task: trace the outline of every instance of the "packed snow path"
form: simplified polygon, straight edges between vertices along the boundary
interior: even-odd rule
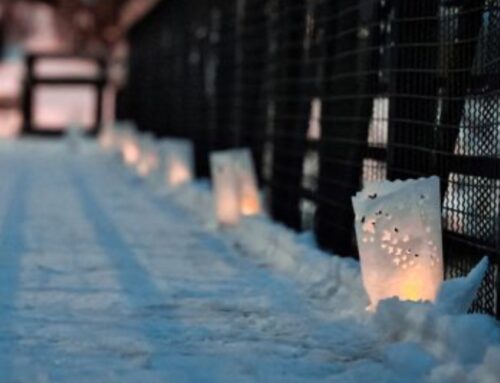
[[[337,315],[323,298],[312,299],[297,281],[267,264],[258,262],[232,243],[225,233],[202,224],[191,214],[166,198],[154,193],[149,185],[125,171],[91,145],[78,152],[68,149],[63,143],[42,142],[3,143],[0,148],[0,382],[334,382],[417,382],[429,379],[445,383],[441,377],[456,373],[452,366],[462,355],[446,354],[447,338],[441,341],[445,350],[440,361],[424,352],[426,340],[410,335],[414,344],[401,343],[404,337],[390,333],[375,336],[372,325]],[[475,364],[481,364],[487,344],[469,343]],[[492,338],[491,321],[485,317],[486,324],[474,333],[479,343],[486,331]],[[325,289],[325,296],[336,293],[345,307],[353,298],[343,298],[339,286]],[[459,323],[462,332],[467,330],[468,319]],[[437,342],[435,335],[427,329],[433,342]]]
[[[0,382],[153,381],[205,382],[236,381],[310,381],[334,373],[337,369],[321,346],[307,347],[307,318],[290,282],[258,267],[229,247],[217,236],[205,230],[182,210],[152,195],[146,185],[133,177],[114,171],[103,156],[85,153],[70,154],[65,146],[40,142],[16,144],[2,149],[0,157],[0,279],[1,329]],[[324,361],[309,357],[311,353],[325,353]]]

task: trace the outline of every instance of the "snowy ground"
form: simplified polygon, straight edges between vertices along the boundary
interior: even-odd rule
[[[217,229],[208,210],[211,202],[209,191],[200,183],[171,194],[139,179],[91,145],[76,153],[67,149],[63,143],[37,142],[1,143],[0,148],[0,382],[369,382],[474,382],[495,383],[500,381],[500,330],[497,322],[487,316],[442,314],[427,305],[389,301],[382,303],[376,315],[365,311],[366,303],[356,262],[328,256],[314,249],[306,236],[299,237],[263,218],[246,219],[238,229]]]

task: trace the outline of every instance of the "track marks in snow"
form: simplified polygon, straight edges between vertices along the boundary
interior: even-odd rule
[[[5,333],[9,337],[15,336],[16,347],[7,357],[0,355],[0,362],[13,367],[13,381],[68,382],[104,381],[109,382],[163,381],[182,382],[266,381],[281,382],[329,381],[348,366],[368,356],[347,347],[354,344],[363,347],[364,343],[351,341],[360,335],[350,327],[324,323],[307,310],[307,303],[292,281],[270,268],[261,268],[251,257],[244,257],[223,234],[203,227],[188,213],[152,192],[149,186],[117,167],[95,151],[71,157],[63,146],[45,144],[29,149],[19,146],[20,154],[10,161],[18,170],[26,161],[31,169],[27,182],[26,210],[28,217],[13,229],[23,232],[26,248],[19,260],[17,288],[12,298],[16,320]],[[13,198],[16,180],[0,160],[0,176],[5,173],[5,181],[0,186],[0,219],[8,220],[8,202]],[[7,375],[0,370],[0,382]]]
[[[137,315],[163,316],[163,327],[175,329],[169,335],[165,345],[170,347],[168,353],[160,358],[165,366],[173,376],[202,368],[204,357],[209,360],[204,379],[220,381],[226,368],[230,368],[233,376],[241,376],[240,366],[244,371],[252,370],[257,374],[266,369],[261,360],[270,359],[283,376],[283,380],[290,381],[292,364],[300,367],[303,371],[294,377],[295,381],[310,380],[311,376],[309,355],[313,353],[310,349],[317,346],[318,339],[308,339],[307,328],[311,319],[304,315],[302,304],[289,280],[272,274],[270,270],[262,269],[251,260],[243,257],[220,238],[218,234],[203,229],[189,214],[152,194],[149,188],[129,174],[112,172],[96,159],[85,158],[79,166],[82,172],[82,179],[92,180],[91,188],[93,195],[118,231],[123,234],[138,261],[164,295],[158,304],[143,305]],[[319,376],[326,376],[339,368],[329,364],[319,371]],[[148,219],[137,222],[137,212]]]
[[[17,342],[17,330],[15,325],[17,313],[16,300],[19,287],[20,271],[21,259],[26,250],[26,245],[24,231],[24,225],[26,218],[26,203],[29,186],[28,174],[26,168],[22,168],[17,171],[14,183],[7,199],[8,206],[4,216],[0,231],[0,327],[3,331],[0,347],[0,370],[7,380],[11,379],[13,369],[11,356]]]
[[[136,376],[138,370],[146,380],[159,381],[156,375],[147,370],[150,346],[136,326],[127,319],[133,311],[121,289],[115,268],[97,242],[93,234],[92,226],[79,208],[79,201],[71,187],[71,181],[63,165],[67,158],[65,153],[54,153],[49,156],[38,156],[36,150],[33,157],[24,157],[23,162],[29,162],[32,169],[27,187],[30,191],[27,200],[28,219],[23,224],[27,250],[21,259],[19,285],[16,297],[17,311],[15,321],[16,347],[9,349],[8,357],[0,356],[2,363],[11,363],[10,381],[26,382],[31,381],[120,381],[119,377],[125,375]],[[0,372],[1,381],[6,381],[4,372]]]

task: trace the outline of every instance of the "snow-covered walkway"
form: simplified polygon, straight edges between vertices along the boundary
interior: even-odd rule
[[[411,341],[386,329],[380,336],[373,331],[384,327],[365,318],[358,321],[329,311],[328,300],[312,296],[297,280],[268,263],[258,262],[230,240],[231,235],[203,225],[195,215],[157,193],[146,183],[123,171],[91,145],[79,153],[70,153],[63,143],[41,142],[3,143],[0,148],[0,382],[382,382],[449,381],[440,378],[462,373],[450,370],[463,354],[452,351],[427,351],[427,339],[413,335]],[[471,356],[471,363],[483,369],[474,376],[488,377],[494,363],[487,364],[487,346],[492,342],[498,352],[494,321],[482,316],[478,321],[484,325],[474,334],[480,339],[488,332],[487,339],[478,346],[473,342],[467,345],[480,354]],[[467,315],[456,319],[463,331],[469,331]],[[474,369],[464,367],[463,376],[469,378]],[[441,318],[442,331],[449,325]],[[416,358],[414,367],[406,358]],[[438,342],[432,333],[428,341]],[[452,341],[438,340],[444,345]]]

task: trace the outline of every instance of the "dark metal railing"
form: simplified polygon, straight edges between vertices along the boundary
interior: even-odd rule
[[[350,197],[367,181],[437,175],[441,178],[446,276],[465,275],[483,254],[492,261],[473,310],[500,315],[498,266],[500,254],[500,1],[496,0],[339,0],[335,1],[319,0],[164,0],[143,20],[130,31],[130,78],[127,86],[119,96],[119,116],[136,120],[140,129],[149,130],[160,136],[176,136],[188,138],[195,142],[198,176],[208,176],[208,153],[212,150],[237,146],[251,147],[258,169],[259,179],[269,198],[270,211],[274,218],[298,230],[313,229],[321,247],[343,255],[356,255]]]

